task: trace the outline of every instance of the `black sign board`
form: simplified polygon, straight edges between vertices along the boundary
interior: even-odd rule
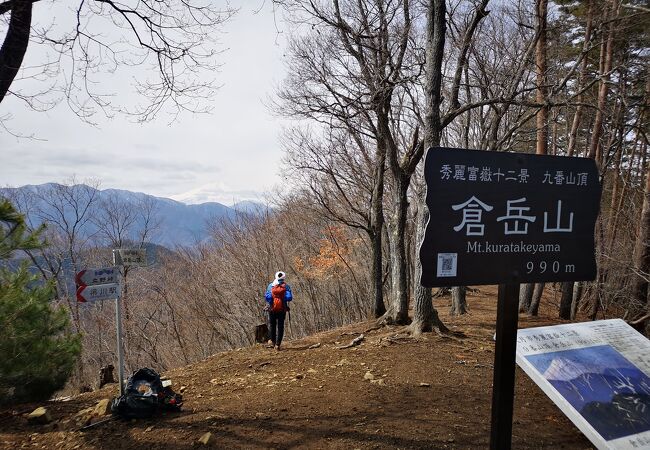
[[[591,280],[597,275],[594,251],[594,229],[600,203],[601,189],[597,169],[593,159],[444,148],[432,148],[426,153],[425,172],[427,187],[427,204],[430,216],[420,254],[423,267],[421,285],[429,287],[550,281],[568,281]]]

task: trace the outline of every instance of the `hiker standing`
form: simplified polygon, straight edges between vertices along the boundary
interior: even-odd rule
[[[289,310],[288,302],[292,301],[292,294],[290,286],[285,281],[286,274],[280,271],[275,274],[275,279],[268,287],[265,296],[269,315],[270,337],[275,349],[279,351],[284,333],[284,325],[286,314]]]

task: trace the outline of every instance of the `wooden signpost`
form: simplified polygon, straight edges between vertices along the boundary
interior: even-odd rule
[[[430,218],[420,250],[422,266],[421,284],[426,287],[439,287],[499,284],[492,410],[491,450],[506,450],[511,448],[519,283],[536,282],[593,280],[597,274],[594,250],[594,228],[600,205],[601,187],[595,162],[591,159],[445,148],[432,148],[426,153],[425,172]]]

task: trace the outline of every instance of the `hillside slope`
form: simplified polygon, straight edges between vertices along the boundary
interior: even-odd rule
[[[485,449],[489,442],[493,341],[496,305],[495,288],[487,287],[469,297],[470,314],[453,319],[446,315],[448,299],[435,300],[446,323],[467,336],[460,340],[428,335],[417,341],[408,337],[400,327],[368,331],[373,322],[361,323],[311,336],[305,339],[287,341],[285,350],[277,352],[260,345],[221,353],[196,364],[167,372],[177,390],[184,386],[184,412],[154,419],[130,422],[111,421],[83,432],[75,430],[74,414],[117,392],[115,385],[62,402],[50,402],[45,405],[52,413],[56,426],[28,425],[23,413],[38,405],[25,406],[21,411],[0,411],[0,448],[97,449],[107,450],[153,448],[173,450],[201,447],[196,441],[206,432],[212,432],[211,445],[215,448],[369,449],[414,448]],[[588,449],[591,445],[521,370],[517,370],[513,449]],[[520,317],[520,327],[544,325],[556,322],[542,313],[541,318]],[[361,345],[346,349],[337,348],[349,342],[364,331],[366,338]],[[319,348],[307,348],[320,342]]]

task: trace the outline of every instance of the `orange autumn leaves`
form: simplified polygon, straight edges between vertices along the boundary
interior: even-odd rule
[[[294,260],[294,264],[295,270],[299,272],[305,277],[315,279],[328,279],[336,277],[338,273],[353,270],[358,264],[354,256],[358,247],[363,241],[357,237],[351,237],[348,230],[341,226],[328,226],[323,231],[323,238],[317,240],[318,252],[315,256],[297,257]]]

